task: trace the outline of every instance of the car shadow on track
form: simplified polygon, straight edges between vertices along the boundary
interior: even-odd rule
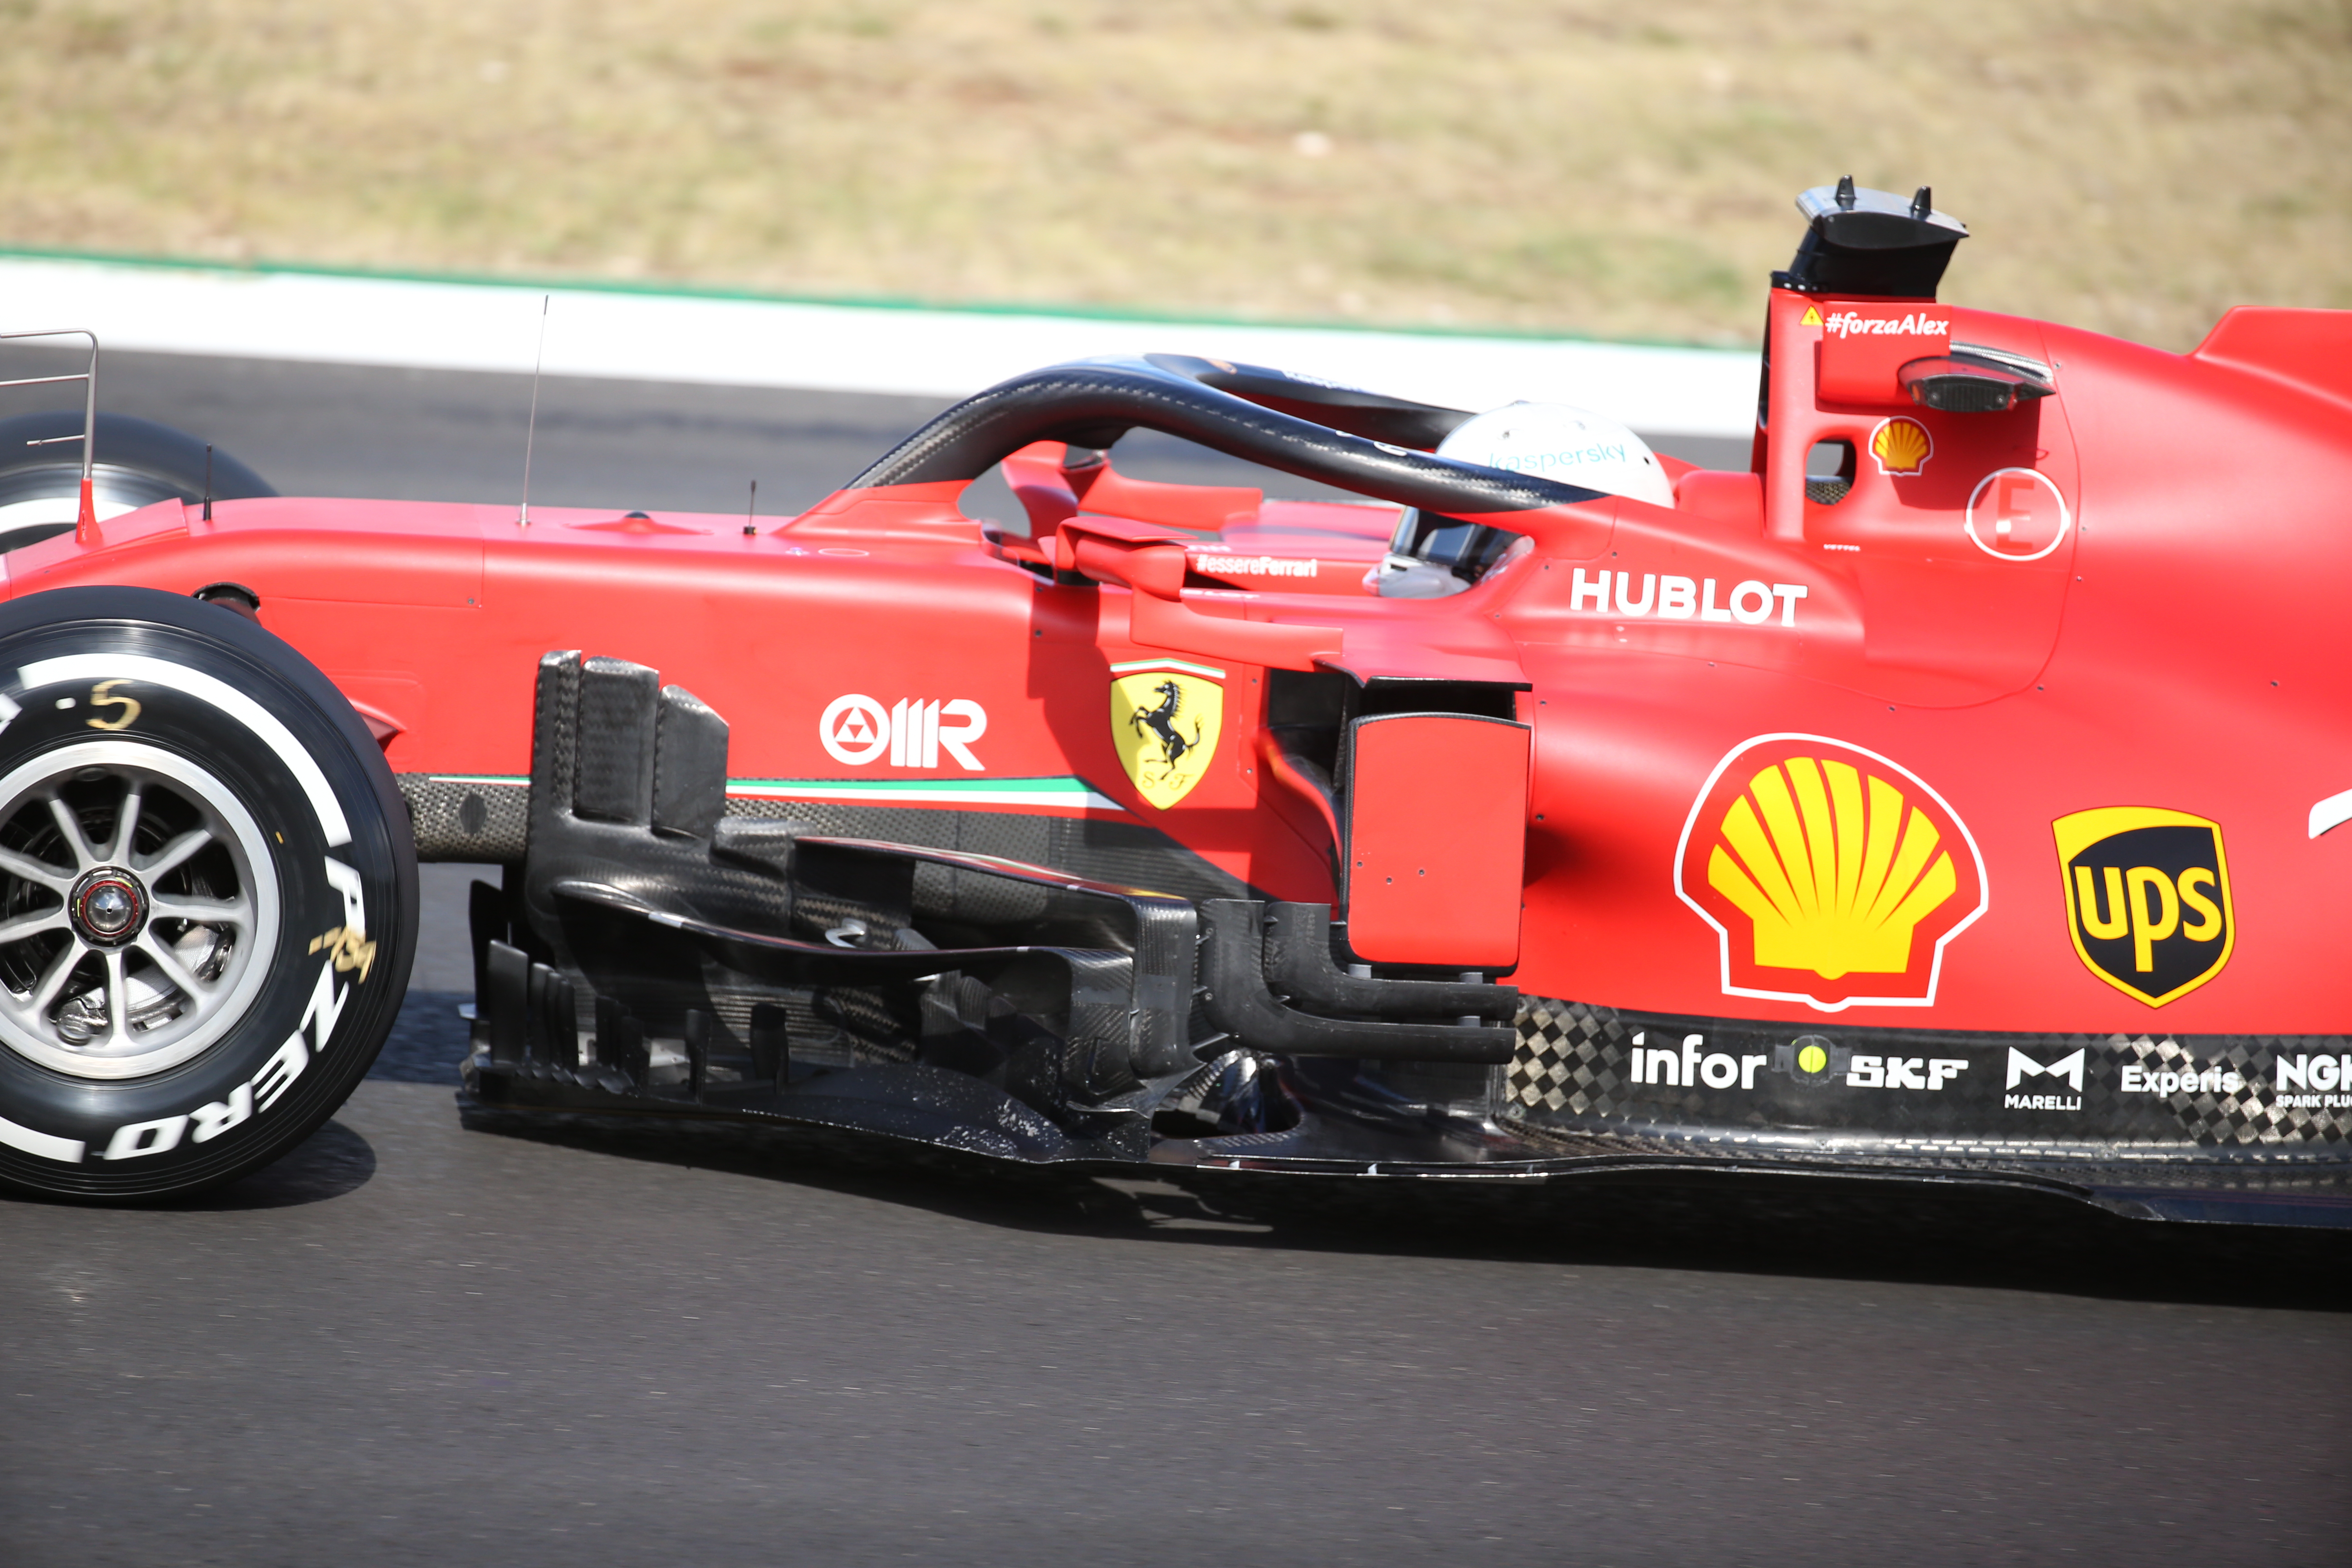
[[[339,1121],[330,1121],[278,1160],[228,1184],[184,1195],[121,1200],[126,1205],[189,1212],[234,1212],[292,1207],[342,1196],[368,1184],[379,1166],[373,1146],[362,1135]],[[72,1205],[83,1201],[69,1194],[47,1194],[10,1190],[1,1201]]]
[[[377,1172],[377,1156],[368,1140],[339,1121],[330,1121],[281,1159],[232,1183],[170,1204],[169,1207],[207,1211],[237,1211],[289,1207],[340,1197],[365,1184]]]
[[[2163,1223],[2127,1219],[2053,1194],[1808,1176],[1610,1173],[1534,1186],[1144,1171],[1106,1175],[1029,1169],[859,1134],[708,1121],[527,1116],[474,1109],[465,1114],[469,1127],[662,1163],[705,1168],[859,1194],[981,1224],[1045,1232],[1150,1238],[1173,1244],[1453,1257],[2019,1289],[2116,1299],[2352,1311],[2352,1233]],[[370,1077],[455,1086],[467,1041],[456,994],[416,992]],[[274,1177],[264,1171],[214,1199]]]
[[[468,993],[421,990],[409,991],[394,1026],[366,1076],[371,1079],[456,1086],[460,1080],[459,1067],[470,1049],[470,1024],[458,1012],[459,1005],[473,1000]]]
[[[655,1163],[702,1168],[857,1194],[983,1225],[1048,1233],[1150,1239],[1178,1245],[1422,1256],[1979,1287],[2109,1299],[2352,1311],[2352,1232],[2149,1222],[2126,1218],[2060,1196],[1829,1177],[1687,1173],[1593,1174],[1536,1186],[1139,1170],[1110,1174],[1026,1169],[866,1135],[726,1123],[527,1115],[469,1105],[461,1112],[469,1129]]]

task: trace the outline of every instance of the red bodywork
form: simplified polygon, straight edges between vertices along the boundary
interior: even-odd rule
[[[1395,522],[1395,508],[1258,501],[1255,491],[1071,479],[1045,445],[1007,463],[1039,539],[992,542],[947,483],[845,490],[790,523],[541,509],[523,529],[510,506],[292,499],[150,508],[8,556],[10,594],[104,582],[180,591],[233,580],[260,593],[262,622],[317,663],[382,731],[397,773],[526,775],[541,654],[577,647],[654,666],[730,720],[733,791],[793,800],[899,780],[899,805],[1114,817],[1150,825],[1271,897],[1331,902],[1339,819],[1266,734],[1268,668],[1338,668],[1357,676],[1522,683],[1530,764],[1404,776],[1359,830],[1396,854],[1400,823],[1448,800],[1464,816],[1432,837],[1468,861],[1378,958],[1493,969],[1515,945],[1522,992],[1654,1013],[2042,1032],[2295,1034],[2342,1030],[2352,828],[2312,836],[2314,804],[2352,789],[2352,665],[2340,616],[2352,584],[2352,312],[2237,310],[2187,357],[2011,317],[1922,303],[1948,336],[2053,365],[2057,395],[1992,415],[1923,408],[1831,328],[1845,302],[1776,289],[1769,308],[1769,411],[1751,473],[1685,472],[1672,510],[1621,499],[1486,518],[1534,542],[1465,593],[1437,600],[1380,599],[1361,585]],[[1927,885],[1908,950],[1856,976],[1773,964],[1709,890],[1741,780],[1795,758],[1777,777],[1875,780],[1934,831],[1951,880]],[[2226,855],[2227,942],[2205,980],[2155,1007],[2100,975],[2076,948],[2053,826],[2078,812],[2147,806],[2218,823]],[[1121,764],[1105,697],[1118,665],[1173,659],[1222,672],[1223,719],[1207,773],[1167,810],[1147,803]],[[827,708],[845,696],[983,710],[970,770],[941,742],[845,764],[819,736]],[[1832,800],[1773,841],[1858,910],[1889,871]],[[1854,444],[1853,489],[1832,505],[1807,499],[1806,452],[1828,439]],[[2200,931],[2194,904],[2132,884],[2147,919]],[[1400,926],[1396,898],[1364,896],[1364,936]],[[1491,875],[1524,836],[1523,878]],[[1853,402],[1822,397],[1823,364]],[[1009,556],[1063,567],[1051,583]],[[972,736],[951,712],[932,733]]]

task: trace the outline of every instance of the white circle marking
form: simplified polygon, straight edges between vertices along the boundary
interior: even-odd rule
[[[889,744],[890,725],[888,710],[872,698],[858,694],[847,694],[833,700],[820,718],[819,739],[833,759],[848,765],[860,765],[876,760]],[[862,736],[847,721],[854,715],[864,719]]]
[[[2030,562],[2043,559],[2054,552],[2064,540],[2071,526],[2071,514],[2064,498],[2053,481],[2036,469],[2025,468],[2004,468],[1987,474],[1977,485],[1969,497],[1964,526],[1969,540],[1987,554],[2006,562]],[[1978,531],[1977,509],[1988,488],[2005,478],[2025,478],[2049,492],[2059,508],[2059,525],[2050,542],[2040,550],[2028,553],[2002,550],[1990,543]],[[2000,523],[2005,520],[1995,518],[1996,536]]]

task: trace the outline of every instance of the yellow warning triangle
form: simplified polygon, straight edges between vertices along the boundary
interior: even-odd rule
[[[1801,326],[1818,327],[1822,325],[1822,319],[1815,306],[1809,304],[1806,311],[1801,321]]]

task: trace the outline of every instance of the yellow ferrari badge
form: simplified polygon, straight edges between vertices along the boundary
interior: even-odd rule
[[[1171,661],[1113,666],[1110,693],[1110,719],[1115,749],[1127,773],[1147,802],[1160,810],[1172,806],[1191,792],[1205,773],[1217,748],[1222,715],[1222,670]]]

